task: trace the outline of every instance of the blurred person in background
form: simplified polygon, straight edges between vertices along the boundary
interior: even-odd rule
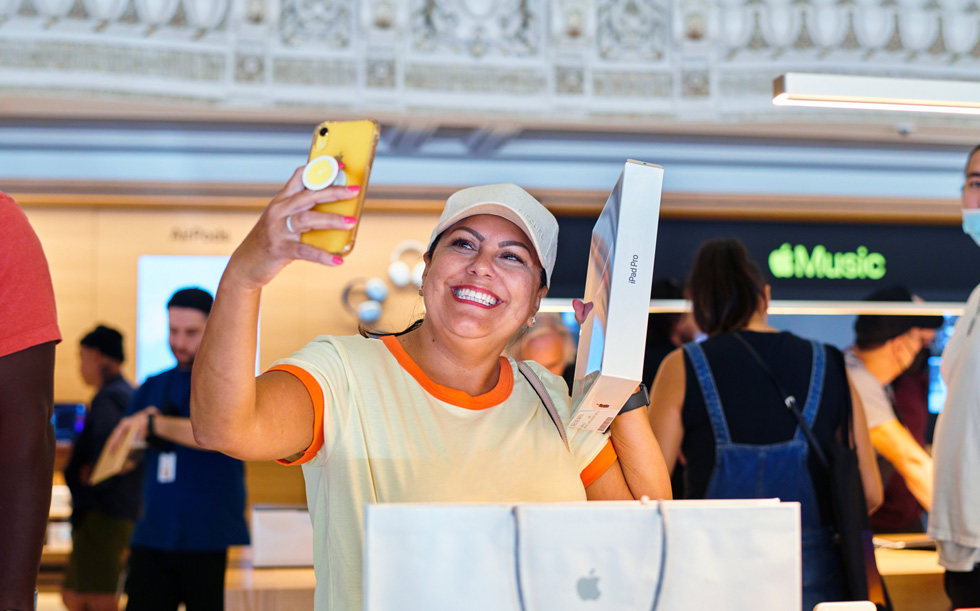
[[[943,352],[941,367],[948,389],[947,401],[938,419],[932,454],[935,462],[933,499],[927,534],[937,541],[940,564],[947,569],[944,578],[945,589],[955,608],[980,607],[980,330],[976,327],[980,314],[980,286],[971,293],[963,314],[956,323],[954,331]],[[962,193],[963,230],[980,246],[980,145],[969,153]]]
[[[648,318],[647,335],[643,367],[642,381],[651,387],[661,364],[668,354],[685,344],[695,340],[698,333],[692,311],[685,312],[651,313]],[[686,298],[684,284],[675,278],[668,278],[652,284],[651,299],[664,300],[678,300]],[[671,473],[671,485],[674,498],[685,498],[684,484],[686,460],[682,452],[677,457],[677,461]]]
[[[35,588],[50,509],[55,449],[55,432],[52,424],[55,346],[61,339],[50,272],[41,244],[20,205],[0,191],[0,466],[0,610],[28,611],[34,608],[36,595]]]
[[[911,367],[935,337],[935,329],[942,325],[943,319],[938,316],[874,315],[861,314],[855,322],[855,344],[845,355],[848,370],[864,406],[872,444],[880,458],[879,465],[885,493],[883,504],[871,519],[875,530],[881,532],[923,532],[922,511],[930,509],[933,484],[933,461],[924,448],[925,422],[923,417],[922,427],[915,426],[919,419],[913,416],[909,424],[899,418],[895,405],[893,382]],[[913,302],[913,296],[905,286],[893,286],[880,289],[867,296],[866,301]],[[904,408],[912,397],[904,394],[901,400]]]
[[[121,366],[125,359],[122,335],[115,329],[100,324],[80,341],[80,373],[85,383],[97,389],[86,414],[84,428],[74,442],[71,458],[63,473],[72,496],[72,548],[61,596],[69,611],[118,611],[119,581],[125,556],[141,504],[142,469],[135,469],[93,485],[89,481],[92,470],[111,433],[125,414],[133,395],[133,388],[121,373]]]
[[[575,345],[570,332],[559,314],[546,313],[537,315],[535,325],[518,334],[506,354],[519,361],[531,360],[540,364],[552,373],[563,378],[570,390],[574,375]]]
[[[136,438],[146,441],[148,447],[144,455],[144,512],[136,525],[131,544],[126,585],[128,611],[176,611],[183,602],[187,611],[209,611],[223,608],[228,546],[249,544],[249,536],[244,517],[245,497],[244,465],[241,461],[203,448],[195,441],[190,419],[191,370],[198,353],[213,303],[213,295],[199,288],[186,288],[176,291],[167,304],[170,348],[177,362],[176,367],[146,379],[135,395],[129,407],[129,416],[120,421],[109,442],[113,446],[121,441],[130,427],[136,428]]]
[[[654,381],[649,413],[651,425],[670,470],[682,449],[687,460],[686,499],[778,498],[801,503],[803,609],[811,609],[820,602],[843,600],[844,586],[841,562],[834,540],[828,471],[811,450],[806,437],[773,380],[794,397],[807,424],[824,447],[837,439],[850,417],[867,505],[871,511],[881,500],[881,486],[859,399],[850,387],[842,354],[834,347],[810,341],[767,325],[770,289],[738,240],[718,239],[701,244],[688,283],[696,325],[709,336],[703,343],[689,343],[667,355]]]

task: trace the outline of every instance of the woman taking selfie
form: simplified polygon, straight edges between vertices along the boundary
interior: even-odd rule
[[[696,325],[710,337],[700,344],[691,343],[668,354],[657,374],[651,396],[650,422],[671,471],[682,452],[686,460],[685,490],[688,498],[772,498],[800,502],[803,552],[803,609],[810,610],[819,602],[842,600],[844,593],[840,560],[833,542],[830,490],[826,469],[809,447],[799,421],[786,406],[783,391],[798,399],[796,405],[823,448],[841,435],[845,414],[852,413],[852,428],[868,509],[872,510],[881,502],[882,491],[862,407],[849,383],[841,351],[768,326],[769,287],[739,241],[725,239],[708,241],[698,250],[688,283]]]
[[[301,259],[336,267],[344,260],[299,241],[300,232],[312,229],[350,229],[356,220],[311,210],[313,204],[348,199],[358,187],[330,187],[319,192],[303,189],[299,169],[266,209],[258,223],[234,253],[223,276],[194,368],[191,412],[195,435],[200,444],[246,460],[284,459],[290,464],[303,464],[314,531],[317,609],[360,609],[364,503],[474,501],[505,502],[669,497],[667,472],[642,408],[617,416],[609,436],[568,428],[568,449],[538,395],[509,359],[499,357],[513,334],[532,323],[541,299],[546,295],[556,253],[558,222],[538,201],[514,184],[467,188],[451,196],[430,240],[421,290],[426,312],[424,319],[401,334],[378,338],[320,336],[260,377],[253,378],[260,291],[292,260]],[[533,364],[566,427],[571,417],[567,388],[562,379]]]

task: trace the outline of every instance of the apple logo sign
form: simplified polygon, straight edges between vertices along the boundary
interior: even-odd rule
[[[597,600],[600,596],[600,592],[598,586],[599,577],[595,576],[595,569],[592,569],[588,576],[581,577],[577,582],[577,592],[579,596],[583,601],[590,600]]]

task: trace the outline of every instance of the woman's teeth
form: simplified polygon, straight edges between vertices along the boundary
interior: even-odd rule
[[[457,289],[453,291],[455,296],[460,299],[476,302],[486,306],[492,306],[497,304],[499,300],[486,293],[480,292],[466,288],[461,289]]]

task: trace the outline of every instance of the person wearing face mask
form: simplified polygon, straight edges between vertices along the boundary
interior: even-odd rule
[[[221,280],[191,379],[191,418],[195,437],[202,445],[247,460],[281,459],[285,464],[302,464],[314,534],[315,610],[362,608],[363,510],[365,503],[418,502],[535,502],[659,498],[671,496],[666,467],[646,418],[646,401],[639,392],[612,424],[609,435],[569,428],[571,409],[566,382],[535,362],[525,362],[535,375],[521,376],[518,363],[500,355],[512,337],[526,325],[533,326],[541,300],[547,293],[557,253],[558,222],[542,204],[515,184],[488,185],[460,190],[450,197],[429,241],[420,293],[425,305],[425,317],[400,333],[371,337],[320,336],[255,379],[256,332],[261,290],[292,260],[304,259],[335,268],[345,260],[300,241],[300,232],[312,229],[349,229],[357,219],[311,210],[315,204],[349,198],[353,187],[329,187],[320,191],[304,190],[299,169],[275,198],[231,258]],[[558,413],[550,415],[542,402],[549,395]],[[584,303],[574,302],[580,321],[588,314]],[[538,395],[530,380],[536,376],[544,384]],[[559,421],[567,429],[567,444],[558,430]]]
[[[948,388],[947,400],[938,420],[933,447],[935,481],[928,533],[937,543],[940,564],[945,567],[944,586],[954,608],[980,607],[980,329],[975,328],[980,312],[980,286],[973,291],[943,352],[941,369]],[[963,230],[980,245],[980,145],[970,152],[965,172],[966,181],[962,193]]]
[[[880,527],[884,524],[891,531],[922,531],[921,512],[913,512],[908,524],[892,524],[898,516],[907,513],[895,496],[897,488],[889,484],[892,478],[900,478],[920,507],[928,512],[931,505],[932,485],[932,460],[910,431],[896,415],[891,385],[901,374],[908,370],[922,350],[932,342],[936,329],[943,323],[941,316],[876,315],[861,314],[855,323],[855,345],[844,354],[848,371],[864,406],[872,443],[880,458],[879,463],[885,490],[885,500],[872,519],[884,510],[886,516],[878,518]],[[867,297],[866,301],[909,302],[914,298],[904,286],[893,286],[878,290]]]

